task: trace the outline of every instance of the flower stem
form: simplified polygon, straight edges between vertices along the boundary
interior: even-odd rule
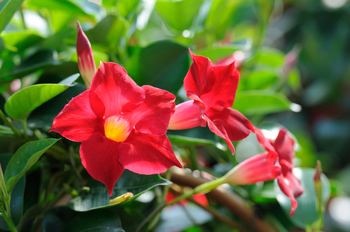
[[[12,123],[9,122],[5,115],[2,111],[1,109],[0,111],[0,117],[9,128],[19,137],[22,137],[20,133],[12,124]]]
[[[6,210],[4,214],[3,213],[3,217],[6,222],[7,223],[9,228],[11,232],[17,232],[17,229],[14,224],[11,216],[10,203],[10,197],[7,197],[7,199],[4,199],[5,207],[6,207],[5,211]]]

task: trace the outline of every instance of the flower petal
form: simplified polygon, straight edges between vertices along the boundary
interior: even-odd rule
[[[241,140],[248,136],[249,135],[251,130],[254,130],[254,128],[250,121],[242,114],[236,110],[229,108],[225,108],[218,106],[216,107],[212,107],[208,108],[205,112],[208,117],[215,123],[218,125],[220,121],[220,123],[225,129],[228,136],[231,141],[236,141]]]
[[[60,134],[68,139],[76,142],[80,142],[85,140],[89,138],[94,132],[98,132],[103,133],[104,129],[102,119],[97,118],[90,106],[89,99],[89,91],[87,90],[71,100],[55,118],[53,121],[52,127],[50,131],[54,131]]]
[[[291,209],[290,216],[293,216],[294,212],[298,205],[298,204],[293,195],[290,189],[288,184],[286,183],[284,178],[281,176],[280,176],[277,181],[278,181],[278,184],[281,190],[291,201]]]
[[[135,130],[129,136],[127,140],[120,145],[119,150],[122,155],[119,158],[120,163],[127,169],[133,172],[140,174],[158,174],[168,169],[173,165],[177,166],[181,168],[181,165],[174,154],[169,140],[165,134],[160,136],[142,133]]]
[[[278,156],[278,155],[271,143],[263,134],[260,129],[259,129],[255,127],[253,128],[254,130],[252,131],[256,134],[258,141],[263,148],[267,151],[268,151],[270,155],[269,154],[269,159],[271,163],[274,163],[276,160]]]
[[[294,167],[293,166],[289,166],[288,163],[291,165],[292,165],[292,162],[295,155],[294,148],[294,140],[287,135],[287,130],[284,128],[282,128],[279,132],[279,133],[273,145],[279,156],[280,161],[281,160],[283,160],[285,161],[281,163],[283,169],[283,163],[287,164],[285,166],[286,169],[291,169]]]
[[[175,109],[175,113],[172,116],[169,123],[168,129],[173,130],[177,130],[188,129],[193,128],[199,126],[203,126],[203,128],[206,124],[206,121],[203,120],[201,116],[203,115],[203,106],[205,107],[203,103],[196,101],[192,100],[188,100],[190,101],[187,101],[177,105]]]
[[[277,166],[270,162],[268,152],[262,154],[256,155],[245,160],[233,168],[230,172],[225,175],[226,181],[227,183],[235,185],[246,185],[256,183],[261,181],[265,181],[277,178],[281,173],[281,168]]]
[[[167,129],[171,115],[175,112],[175,96],[167,91],[150,86],[142,86],[146,93],[146,97],[143,103],[141,104],[134,110],[125,116],[132,125],[134,125],[136,130],[143,133],[148,133],[156,135],[166,135]]]
[[[124,68],[117,64],[113,63],[104,63],[102,61],[94,77],[92,82],[90,91],[94,92],[96,94],[91,94],[90,103],[92,108],[97,115],[100,115],[103,111],[105,117],[109,117],[117,114],[129,112],[133,110],[144,101],[145,97],[145,91],[134,82],[127,74]],[[101,108],[100,102],[104,102],[105,109]]]
[[[226,129],[223,124],[222,121],[216,121],[215,123],[212,121],[206,115],[202,115],[203,119],[207,121],[209,129],[214,133],[225,140],[229,147],[233,155],[235,153],[235,149],[227,133]]]
[[[239,78],[239,73],[235,67],[234,63],[227,65],[218,66],[212,65],[211,61],[206,57],[194,55],[190,50],[190,52],[193,62],[184,80],[184,87],[187,93],[187,96],[194,100],[198,100],[197,97],[198,97],[208,106],[212,106],[219,105],[223,107],[231,107],[233,104],[238,84]]]
[[[105,184],[111,197],[113,190],[114,186],[116,182],[119,178],[124,170],[123,166],[119,162],[118,158],[120,153],[118,149],[119,143],[113,141],[108,139],[100,133],[94,133],[89,139],[81,143],[80,152],[81,160],[83,165],[86,169],[89,174],[95,179]]]

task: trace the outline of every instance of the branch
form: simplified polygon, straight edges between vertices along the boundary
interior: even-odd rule
[[[247,206],[244,200],[237,195],[233,193],[229,193],[225,191],[220,188],[217,188],[206,194],[210,197],[216,200],[218,203],[227,208],[235,215],[239,218],[243,220],[246,224],[251,226],[251,228],[258,232],[278,232],[275,228],[265,222],[261,219],[256,216],[253,209]],[[174,172],[173,170],[170,180],[176,184],[189,187],[194,188],[206,182],[205,180],[200,179],[196,178],[191,175],[178,171]]]

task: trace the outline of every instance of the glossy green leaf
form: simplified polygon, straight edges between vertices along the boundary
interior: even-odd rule
[[[135,53],[125,67],[131,77],[140,85],[150,85],[167,90],[176,94],[183,84],[183,80],[189,68],[189,61],[188,48],[176,43],[168,41],[161,41],[152,44]]]
[[[185,30],[189,30],[192,24],[193,20],[195,16],[198,12],[200,7],[204,0],[179,0],[181,1],[175,0],[160,0],[156,2],[155,7],[156,11],[160,14],[171,27],[181,32]]]
[[[38,0],[27,0],[26,3],[28,7],[42,8],[46,8],[52,10],[57,10],[76,15],[82,15],[90,18],[94,18],[92,16],[88,14],[76,4],[68,0],[44,0],[46,1]]]
[[[11,215],[13,220],[16,225],[18,225],[21,220],[23,212],[23,203],[25,187],[26,180],[24,175],[17,183],[13,189],[12,191],[11,198],[10,206],[11,208]],[[6,172],[9,162],[12,156],[11,154],[2,154],[0,155],[0,159],[1,167],[3,172]],[[0,218],[0,228],[5,230],[9,230],[8,226],[6,222],[3,218]]]
[[[204,139],[195,138],[183,136],[175,135],[168,135],[168,137],[170,141],[172,144],[183,145],[209,145],[216,146],[215,142],[210,140]]]
[[[125,35],[128,23],[127,22],[124,18],[118,16],[112,15],[108,15],[98,23],[95,27],[90,30],[86,31],[86,34],[89,39],[91,43],[97,43],[106,46],[107,52],[108,50],[109,53],[111,48],[114,52],[117,49],[121,38]]]
[[[36,108],[52,98],[56,96],[71,86],[74,81],[79,77],[79,74],[74,74],[64,80],[58,84],[41,84],[30,86],[17,92],[11,96],[8,100],[5,105],[5,109],[7,114],[14,119],[23,120],[28,117],[29,114]]]
[[[283,95],[279,93],[267,91],[255,91],[246,91],[237,93],[236,96],[233,108],[239,111],[244,114],[249,115],[262,115],[266,114],[292,110],[297,112],[300,111],[300,106],[296,104],[292,103]]]
[[[57,54],[55,51],[51,50],[43,50],[27,57],[17,66],[12,69],[12,71],[1,76],[0,81],[10,81],[24,76],[34,72],[40,69],[47,67],[51,65],[57,65],[61,63],[57,60]]]
[[[13,189],[16,184],[20,179],[39,159],[51,146],[60,139],[45,139],[29,142],[28,142],[19,148],[8,163],[6,171],[4,173],[4,177],[6,184],[7,191],[10,193]]]
[[[24,0],[4,0],[0,1],[0,34],[6,26],[10,21],[12,17],[15,13],[19,9],[22,4]]]
[[[113,212],[106,210],[96,210],[94,211],[88,212],[80,214],[74,218],[69,222],[67,224],[61,232],[124,232],[121,226],[120,218]]]
[[[114,187],[112,197],[109,196],[106,186],[102,183],[94,180],[89,181],[87,185],[83,189],[80,193],[78,197],[75,198],[67,205],[71,208],[77,211],[87,211],[99,208],[103,208],[112,206],[114,205],[109,205],[109,200],[129,192],[133,193],[134,197],[133,200],[137,196],[150,189],[156,186],[161,185],[167,185],[171,183],[157,175],[143,175],[137,174],[127,170],[124,170],[123,174],[118,180]]]
[[[62,93],[43,104],[33,111],[29,116],[27,122],[28,128],[43,128],[46,132],[51,128],[53,120],[70,100],[86,90],[84,84],[78,83],[77,85],[69,88]]]
[[[315,169],[309,168],[295,168],[293,171],[296,177],[300,180],[303,187],[305,191],[300,197],[296,199],[298,203],[298,206],[294,213],[294,215],[290,218],[293,223],[299,227],[304,228],[309,225],[311,225],[319,219],[319,215],[316,209],[316,195],[313,180],[315,173]],[[290,199],[284,195],[278,186],[277,181],[275,181],[275,189],[278,201],[286,215],[290,215],[291,204]],[[322,192],[323,202],[327,202],[329,198],[330,194],[330,185],[329,181],[323,173],[321,176],[322,186]]]

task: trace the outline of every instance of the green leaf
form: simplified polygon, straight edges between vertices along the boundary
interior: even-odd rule
[[[2,0],[4,1],[0,1],[0,34],[6,26],[8,24],[15,13],[21,6],[24,0]]]
[[[131,58],[129,63],[127,63],[125,67],[131,77],[140,85],[150,85],[167,90],[176,94],[183,84],[183,80],[189,68],[188,48],[181,45],[170,41],[161,41],[152,44],[135,53]]]
[[[84,91],[85,91],[85,85],[78,83],[77,85],[69,88],[67,90],[55,97],[43,104],[33,111],[28,118],[27,121],[28,128],[43,128],[46,132],[52,127],[52,123],[54,119],[69,101]]]
[[[10,193],[13,189],[16,184],[23,175],[29,170],[50,147],[60,139],[45,139],[29,142],[28,142],[19,148],[8,163],[7,168],[4,174],[4,177],[6,184],[7,191]]]
[[[76,4],[70,1],[66,0],[44,0],[46,1],[38,0],[27,0],[26,3],[28,7],[41,8],[46,8],[50,10],[57,10],[61,11],[75,15],[80,15],[88,17],[93,19],[93,16],[88,14]]]
[[[110,49],[115,52],[118,47],[121,38],[125,35],[128,23],[124,18],[118,16],[112,15],[108,15],[98,23],[95,27],[90,30],[86,31],[86,34],[89,39],[91,43],[97,43],[101,44],[105,46],[107,50],[106,51],[110,52]]]
[[[61,63],[57,60],[57,54],[55,51],[51,50],[44,50],[36,53],[27,57],[17,66],[13,68],[11,72],[1,75],[0,81],[10,81],[24,76],[34,72],[40,69],[47,67],[51,65],[57,65]]]
[[[68,205],[71,209],[78,211],[87,211],[100,208],[104,208],[109,207],[114,205],[109,205],[109,200],[122,195],[128,192],[133,193],[134,197],[130,199],[132,199],[146,191],[156,186],[161,185],[167,185],[171,183],[157,175],[143,175],[137,174],[125,169],[122,175],[117,182],[114,187],[112,197],[109,196],[106,186],[102,183],[94,180],[89,181],[86,187],[80,192],[79,196],[73,199]]]
[[[16,226],[17,225],[18,225],[21,220],[23,212],[23,203],[25,187],[26,180],[25,176],[22,176],[13,189],[11,196],[10,209],[11,207],[11,216]],[[1,154],[0,157],[0,161],[2,169],[2,170],[6,172],[9,162],[12,156],[11,154]],[[5,230],[9,230],[8,226],[6,222],[3,218],[0,218],[0,228]]]
[[[79,74],[74,74],[63,81],[57,84],[41,84],[30,86],[17,92],[10,97],[6,103],[5,106],[6,113],[11,117],[15,119],[22,120],[26,119],[31,112],[36,108],[52,98],[56,96],[68,88],[68,87],[73,86],[72,84],[79,76]]]
[[[106,210],[96,210],[94,211],[88,212],[80,214],[74,218],[74,219],[67,223],[62,232],[94,232],[124,232],[121,226],[120,218],[114,213],[110,211]]]
[[[311,225],[319,219],[319,215],[316,209],[316,195],[314,186],[313,179],[315,173],[315,169],[309,168],[294,168],[293,172],[300,181],[305,191],[300,197],[296,199],[298,203],[298,206],[294,213],[294,215],[290,218],[293,223],[299,227],[304,228],[309,225]],[[278,201],[286,215],[290,215],[291,203],[289,198],[285,196],[279,188],[276,180],[275,182],[275,189]],[[330,185],[329,181],[323,173],[321,176],[322,186],[322,192],[323,202],[327,202],[329,198],[330,194]]]
[[[203,2],[203,0],[161,0],[156,2],[155,7],[156,10],[166,22],[168,22],[171,27],[181,32],[187,29],[190,29],[195,16],[198,12],[200,7]]]
[[[209,145],[216,146],[215,142],[210,140],[205,139],[193,138],[184,136],[174,135],[168,135],[168,137],[170,141],[172,144],[183,145]]]
[[[244,114],[249,115],[262,115],[266,114],[292,110],[296,112],[300,111],[300,106],[296,104],[292,103],[282,94],[274,92],[266,91],[255,91],[251,90],[253,91],[248,91],[240,92],[236,94],[235,102],[233,108]]]

